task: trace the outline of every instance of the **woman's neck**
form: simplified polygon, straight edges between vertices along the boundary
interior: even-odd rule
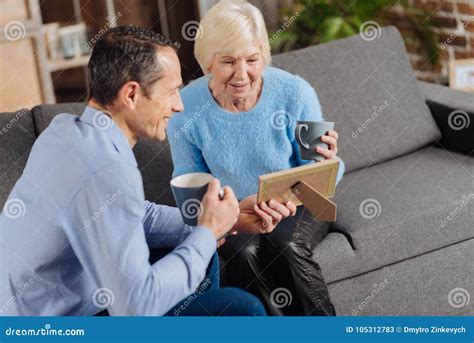
[[[252,109],[257,103],[260,97],[263,87],[263,78],[258,81],[254,92],[248,94],[248,96],[236,98],[229,95],[224,91],[220,91],[213,85],[212,78],[209,83],[209,87],[214,98],[218,103],[221,107],[228,111],[233,112],[246,112]]]

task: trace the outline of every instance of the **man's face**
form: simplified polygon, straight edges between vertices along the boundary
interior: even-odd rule
[[[166,47],[160,50],[157,54],[157,59],[163,72],[163,77],[152,85],[146,97],[141,89],[136,101],[136,110],[129,117],[127,121],[132,132],[134,132],[137,138],[141,138],[164,141],[166,138],[166,129],[168,121],[172,116],[174,112],[182,112],[184,108],[180,97],[179,90],[182,84],[181,72],[179,60],[175,51],[171,48]]]

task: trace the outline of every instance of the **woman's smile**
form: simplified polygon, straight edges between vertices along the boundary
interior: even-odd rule
[[[228,83],[234,91],[239,93],[244,92],[249,84],[249,83],[240,84],[238,83]]]

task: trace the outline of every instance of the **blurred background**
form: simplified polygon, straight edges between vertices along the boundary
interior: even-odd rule
[[[22,108],[30,108],[38,104],[83,101],[87,99],[87,63],[91,49],[96,41],[111,27],[130,24],[139,25],[164,34],[181,43],[180,57],[182,64],[183,79],[187,82],[202,75],[198,65],[193,56],[193,43],[199,20],[217,0],[0,0],[0,111],[13,111]],[[263,11],[268,28],[270,43],[275,54],[342,38],[388,25],[396,25],[403,35],[412,65],[419,79],[449,85],[451,73],[451,87],[459,87],[453,80],[457,65],[463,68],[464,83],[474,85],[474,0],[250,0]]]

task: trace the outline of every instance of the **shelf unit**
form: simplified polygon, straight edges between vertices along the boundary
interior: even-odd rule
[[[48,61],[45,42],[42,32],[42,20],[38,0],[27,0],[23,1],[3,0],[0,4],[0,46],[1,76],[8,83],[1,86],[1,93],[0,110],[17,110],[22,107],[28,107],[40,102],[54,103],[55,99],[51,75],[48,69],[44,67]],[[15,88],[22,84],[23,80],[29,88],[22,92]],[[14,58],[17,51],[23,53],[18,59]],[[15,27],[15,31],[8,31],[11,27]],[[11,37],[8,32],[16,34]]]
[[[48,60],[47,69],[51,72],[52,72],[69,69],[72,68],[83,67],[87,66],[90,56],[91,55],[87,55],[83,56],[79,56],[71,59],[51,60]]]
[[[23,107],[29,108],[38,104],[51,103],[66,101],[76,101],[87,89],[87,67],[89,56],[80,56],[72,59],[58,60],[48,60],[46,40],[43,35],[43,24],[58,22],[62,25],[69,25],[84,21],[93,34],[99,32],[119,11],[123,14],[118,21],[118,25],[139,25],[164,34],[181,43],[180,58],[183,68],[183,79],[199,78],[199,66],[193,57],[193,43],[182,38],[182,25],[192,20],[198,19],[197,0],[160,0],[140,1],[104,0],[96,1],[72,0],[0,0],[0,71],[2,82],[0,86],[0,111],[11,111]],[[12,21],[21,23],[25,28],[25,36],[14,42],[4,39],[4,27]]]

